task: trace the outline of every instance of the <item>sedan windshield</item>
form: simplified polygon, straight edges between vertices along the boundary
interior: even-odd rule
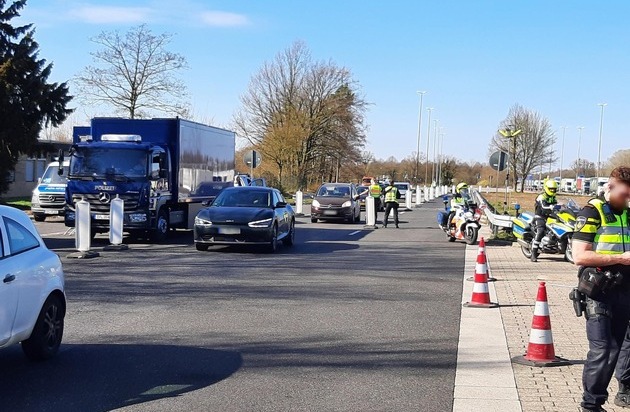
[[[141,150],[126,150],[102,148],[79,148],[73,154],[71,158],[70,171],[70,177],[75,176],[104,177],[110,175],[117,175],[131,178],[146,177],[148,170],[147,164],[148,160],[148,156],[146,152]]]
[[[253,207],[266,208],[271,207],[271,192],[267,190],[240,190],[225,190],[220,193],[213,204],[213,207]]]
[[[322,186],[319,190],[317,194],[318,197],[350,197],[350,187],[346,186]]]

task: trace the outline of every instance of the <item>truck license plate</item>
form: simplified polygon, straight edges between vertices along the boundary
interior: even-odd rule
[[[97,214],[93,217],[97,220],[109,220],[110,218],[109,214]]]
[[[58,210],[45,210],[45,214],[48,215],[56,215],[58,214]]]

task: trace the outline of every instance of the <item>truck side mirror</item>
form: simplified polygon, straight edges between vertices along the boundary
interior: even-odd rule
[[[58,171],[58,175],[63,175],[64,171],[63,165],[64,161],[64,154],[63,149],[61,149],[59,150],[58,159],[59,164]]]

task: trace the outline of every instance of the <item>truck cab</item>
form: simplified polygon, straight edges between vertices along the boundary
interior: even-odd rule
[[[63,216],[65,212],[65,192],[67,184],[67,173],[69,165],[69,161],[64,161],[61,175],[59,172],[59,161],[54,161],[49,164],[39,180],[37,185],[33,191],[31,201],[31,209],[34,220],[40,222],[45,220],[49,216]]]

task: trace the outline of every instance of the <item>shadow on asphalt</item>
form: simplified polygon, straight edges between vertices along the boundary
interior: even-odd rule
[[[10,411],[106,411],[163,398],[173,397],[212,385],[231,376],[242,366],[242,356],[236,352],[182,346],[133,344],[62,344],[59,354],[51,360],[43,362],[30,362],[23,355],[18,345],[0,352],[0,363],[2,370],[0,382],[2,396],[0,409]]]

